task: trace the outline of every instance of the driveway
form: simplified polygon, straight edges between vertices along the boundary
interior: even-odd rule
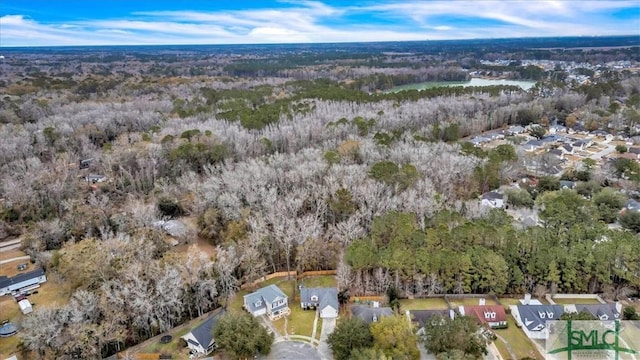
[[[333,358],[332,352],[327,342],[328,337],[334,330],[336,326],[336,318],[332,319],[322,319],[322,327],[320,339],[318,347],[318,352],[320,353],[322,360],[332,360]]]
[[[318,351],[310,344],[306,342],[292,341],[281,341],[273,344],[270,354],[264,357],[260,357],[260,359],[267,360],[323,360]]]

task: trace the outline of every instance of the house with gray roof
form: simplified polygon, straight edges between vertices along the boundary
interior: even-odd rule
[[[191,353],[206,355],[212,352],[217,347],[213,335],[213,330],[219,318],[224,314],[224,310],[210,317],[199,326],[195,328],[183,336],[180,337],[187,342],[188,348],[193,352]]]
[[[547,339],[549,334],[546,321],[559,320],[564,312],[564,307],[561,305],[516,305],[510,307],[512,315],[513,315],[517,323],[523,330],[530,339]]]
[[[254,316],[268,315],[271,320],[275,320],[290,313],[290,310],[288,306],[288,296],[280,289],[274,284],[261,288],[254,292],[244,296],[244,300],[243,307]]]
[[[336,288],[311,288],[301,287],[300,292],[301,309],[308,310],[312,309],[314,310],[318,310],[321,318],[337,318],[339,309],[338,292]]]
[[[491,191],[486,193],[481,196],[481,206],[485,206],[493,208],[503,208],[504,206],[504,195],[496,191]]]
[[[418,328],[418,334],[424,334],[424,326],[432,319],[438,317],[443,319],[445,318],[449,318],[453,320],[455,316],[455,311],[451,309],[449,310],[407,310],[406,315],[412,323],[416,324]]]
[[[391,316],[393,315],[393,310],[389,307],[373,307],[366,305],[352,305],[351,310],[352,316],[358,318],[362,320],[368,324],[379,321],[382,317]]]
[[[39,284],[43,283],[47,281],[45,273],[43,269],[37,269],[29,272],[22,273],[12,277],[0,276],[0,296],[4,296],[13,292],[19,292],[24,289],[31,288],[35,288],[39,286]]]
[[[602,320],[617,320],[621,319],[621,314],[622,310],[620,302],[615,304],[588,304],[584,305],[578,304],[574,305],[576,312],[580,313],[584,311],[590,313],[595,319]]]
[[[506,130],[504,131],[509,135],[515,135],[524,133],[526,131],[524,127],[517,125],[513,126],[511,126]]]

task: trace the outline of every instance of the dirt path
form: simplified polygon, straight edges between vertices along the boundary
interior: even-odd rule
[[[23,260],[29,260],[30,258],[30,256],[22,256],[20,257],[16,257],[9,259],[4,260],[0,260],[0,265],[2,264],[9,263],[14,261]]]

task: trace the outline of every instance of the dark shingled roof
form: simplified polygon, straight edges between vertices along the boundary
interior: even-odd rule
[[[558,320],[564,312],[564,307],[561,305],[518,305],[517,307],[520,318],[524,326],[531,331],[542,331],[546,326],[546,321],[554,320]]]
[[[45,273],[43,269],[40,268],[29,272],[19,274],[13,277],[4,279],[0,278],[0,289],[7,287],[11,285],[15,284],[32,279],[45,275]]]
[[[363,305],[354,305],[351,309],[352,315],[368,323],[374,322],[374,317],[378,321],[383,317],[393,315],[393,310],[388,307],[380,307],[376,308]]]
[[[207,349],[209,345],[213,340],[213,336],[212,331],[216,324],[219,317],[223,315],[225,311],[221,311],[221,312],[213,316],[208,319],[198,327],[190,331],[204,349]]]

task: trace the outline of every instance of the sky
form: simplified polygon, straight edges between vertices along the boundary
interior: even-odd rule
[[[417,0],[400,1],[388,0],[314,1],[270,0],[0,0],[0,47],[27,46],[196,44],[244,44],[390,41],[530,37],[568,36],[640,35],[640,0],[521,0],[461,0],[439,1]]]

